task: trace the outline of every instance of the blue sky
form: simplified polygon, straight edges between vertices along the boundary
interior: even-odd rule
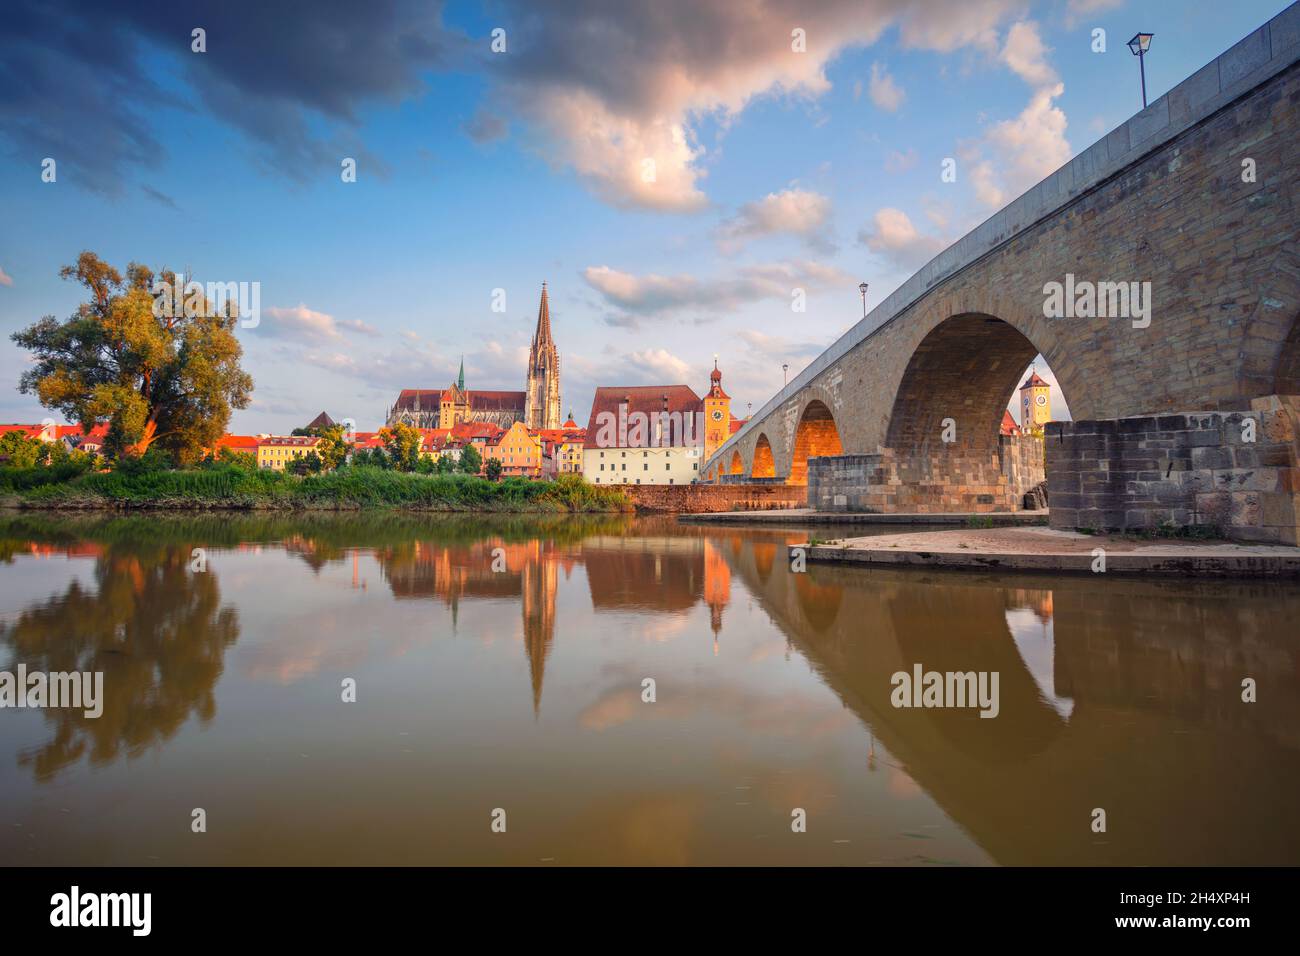
[[[286,431],[324,410],[372,429],[401,387],[444,388],[464,353],[469,387],[521,389],[541,282],[548,280],[566,405],[584,420],[594,386],[686,382],[702,393],[716,352],[738,414],[769,399],[788,363],[792,376],[861,316],[857,283],[867,279],[873,306],[934,254],[1140,108],[1137,64],[1123,43],[1140,28],[1155,33],[1146,78],[1153,99],[1287,6],[1286,2],[934,0],[930,2],[663,0],[655,4],[535,3],[319,2],[309,20],[278,5],[127,2],[60,11],[19,0],[0,44],[0,126],[0,374],[0,421],[35,421],[49,414],[14,388],[27,358],[7,337],[47,313],[65,318],[80,299],[56,272],[87,248],[123,268],[129,260],[192,271],[198,280],[260,282],[262,324],[240,332],[256,387],[253,404],[233,417],[233,432]],[[191,26],[207,29],[207,53],[191,52]],[[41,159],[59,161],[57,183],[41,182]],[[340,181],[342,158],[358,159],[357,182]],[[957,158],[957,183],[940,182],[943,158]],[[807,311],[792,312],[790,289],[806,289]],[[791,30],[805,30],[806,51],[791,51]],[[1106,30],[1106,53],[1091,51],[1096,27]],[[495,289],[506,290],[506,313],[491,311]],[[489,50],[496,28],[505,30],[506,52]],[[644,181],[645,158],[655,160],[654,182]]]

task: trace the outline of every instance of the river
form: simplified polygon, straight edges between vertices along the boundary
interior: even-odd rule
[[[426,517],[381,513],[352,516],[62,516],[9,514],[0,520],[0,670],[103,672],[103,715],[68,709],[0,709],[0,861],[6,864],[1036,865],[1300,864],[1300,641],[1300,585],[1275,581],[1206,582],[825,567],[792,572],[784,549],[807,531],[680,525],[671,519]],[[894,707],[892,675],[924,671],[997,673],[1000,702],[991,720],[970,707]],[[1243,702],[1243,681],[1254,682],[1256,701]]]

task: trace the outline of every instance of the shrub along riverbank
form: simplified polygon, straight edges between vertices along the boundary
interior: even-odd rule
[[[365,466],[346,466],[331,472],[300,477],[288,473],[221,465],[194,469],[73,473],[54,468],[0,469],[0,504],[34,509],[152,508],[262,510],[391,508],[456,512],[629,512],[632,506],[620,491],[592,486],[577,475],[565,475],[549,482],[512,478],[495,481],[468,475],[426,475]]]

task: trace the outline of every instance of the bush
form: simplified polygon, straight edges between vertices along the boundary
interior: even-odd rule
[[[554,481],[534,481],[513,476],[497,482],[466,474],[421,474],[357,464],[303,477],[267,469],[250,469],[215,461],[193,470],[157,470],[144,461],[108,472],[87,474],[82,466],[36,469],[0,469],[0,490],[13,491],[32,504],[81,504],[249,507],[404,507],[426,510],[527,512],[532,511],[618,512],[630,509],[621,491],[589,485],[579,475],[565,475]]]

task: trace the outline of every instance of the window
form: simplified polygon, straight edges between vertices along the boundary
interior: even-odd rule
[[[648,467],[648,463],[647,463],[643,465],[643,469],[644,471],[648,471],[649,465]]]
[[[626,471],[626,463],[623,463],[622,466],[622,470],[625,471]]]
[[[670,472],[671,468],[671,463],[666,463],[665,466],[665,470]]]
[[[699,466],[698,462],[693,464],[693,470],[697,471],[699,470]]]

